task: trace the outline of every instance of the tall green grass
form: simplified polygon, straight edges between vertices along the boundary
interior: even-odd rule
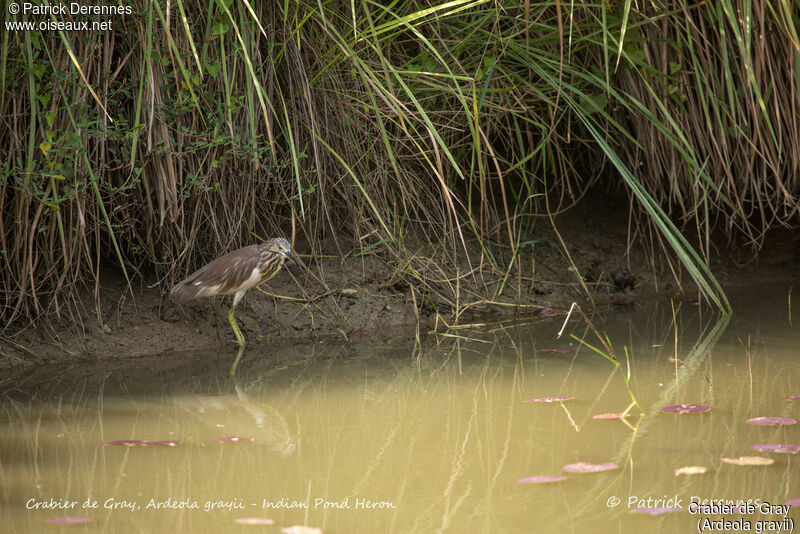
[[[758,246],[771,226],[797,224],[800,55],[797,6],[790,1],[600,3],[451,1],[439,3],[397,2],[186,2],[138,1],[131,16],[114,18],[114,30],[105,33],[4,31],[0,49],[0,323],[74,312],[76,290],[94,287],[99,315],[99,284],[102,268],[113,265],[134,277],[153,272],[164,286],[203,260],[252,240],[251,235],[276,235],[294,227],[316,254],[322,243],[333,241],[338,250],[380,251],[401,276],[413,278],[420,298],[459,307],[467,296],[523,298],[533,220],[567,208],[598,180],[606,161],[615,169],[602,178],[629,191],[633,209],[653,225],[705,294],[722,311],[730,308],[708,265],[714,251],[710,236],[718,228]]]

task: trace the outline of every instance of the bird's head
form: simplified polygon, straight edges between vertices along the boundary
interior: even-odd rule
[[[302,267],[302,264],[292,251],[290,243],[284,238],[280,237],[268,240],[266,244],[269,250],[277,254],[279,254],[292,261],[296,266]]]

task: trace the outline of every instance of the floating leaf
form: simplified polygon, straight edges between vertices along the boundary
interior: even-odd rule
[[[544,353],[557,353],[561,354],[570,353],[569,349],[540,349],[539,352]]]
[[[561,397],[552,397],[534,398],[525,400],[525,402],[543,402],[548,403],[557,402],[561,402],[574,399],[574,396],[563,396]]]
[[[676,405],[672,405],[663,407],[661,409],[662,412],[679,414],[692,413],[700,413],[710,411],[710,407],[702,405],[692,404],[680,404]]]
[[[764,466],[773,464],[774,460],[771,458],[756,456],[742,456],[738,458],[722,458],[722,461],[726,463],[741,466]]]
[[[61,516],[63,517],[49,518],[45,519],[45,522],[49,524],[60,525],[78,524],[93,521],[93,519],[88,517],[66,516]]]
[[[683,474],[690,475],[699,474],[703,474],[707,472],[707,467],[703,466],[686,466],[678,468],[674,470],[675,476]]]
[[[579,463],[568,464],[563,467],[564,471],[575,473],[588,473],[601,472],[615,469],[619,466],[616,463],[610,462],[599,464],[595,464],[584,462],[577,462]]]
[[[166,446],[173,447],[181,443],[178,441],[158,441],[136,440],[119,440],[115,441],[106,441],[100,442],[101,445],[116,446],[127,446],[131,447],[136,446]]]
[[[641,508],[635,508],[630,511],[630,513],[636,513],[652,515],[660,515],[666,513],[676,512],[681,511],[681,507],[643,507]]]
[[[751,447],[752,448],[764,452],[790,453],[794,454],[800,451],[800,445],[786,444],[758,444]]]
[[[605,419],[622,419],[630,416],[630,413],[604,413],[600,414],[592,415],[592,419],[604,420]]]
[[[325,534],[321,529],[304,526],[299,526],[295,525],[297,526],[287,527],[282,529],[281,532],[285,534]]]
[[[791,418],[779,417],[759,417],[746,420],[746,423],[754,425],[766,426],[783,425],[791,425],[796,424],[796,420]]]
[[[250,518],[238,518],[233,521],[238,524],[253,525],[270,525],[274,524],[274,520],[267,518],[263,518],[254,517]]]
[[[567,476],[555,475],[540,475],[538,476],[534,476],[522,478],[517,480],[516,482],[522,484],[538,484],[559,482],[567,479]]]
[[[251,442],[255,441],[254,438],[250,438],[234,436],[230,436],[232,437],[228,437],[216,438],[211,440],[212,443],[235,442]]]

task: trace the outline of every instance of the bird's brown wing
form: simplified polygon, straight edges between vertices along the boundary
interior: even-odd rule
[[[183,304],[197,297],[236,293],[245,282],[249,280],[254,269],[258,266],[259,252],[257,245],[250,245],[227,254],[216,259],[193,273],[174,287],[170,293],[170,299],[179,304]]]

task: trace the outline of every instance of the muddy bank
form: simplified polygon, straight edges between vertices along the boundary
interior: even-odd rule
[[[130,358],[170,352],[178,352],[232,345],[236,342],[227,319],[231,296],[196,299],[182,306],[174,304],[168,297],[169,285],[150,287],[144,284],[134,290],[133,297],[118,273],[110,272],[103,282],[100,297],[100,320],[92,294],[81,300],[83,310],[72,313],[73,317],[46,321],[34,329],[26,330],[2,344],[0,365],[35,363],[76,359]],[[360,261],[359,270],[334,258],[326,258],[312,265],[312,271],[324,273],[327,289],[302,272],[284,270],[268,283],[248,292],[236,310],[237,321],[249,344],[277,343],[296,338],[313,339],[318,338],[346,340],[365,331],[415,323],[416,317],[407,293],[396,288],[381,262],[373,260]]]
[[[565,308],[575,301],[588,310],[593,306],[645,306],[654,299],[668,299],[678,295],[696,298],[695,284],[658,250],[630,246],[625,210],[610,208],[605,198],[586,198],[578,208],[556,218],[557,234],[546,218],[535,224],[536,241],[520,254],[530,274],[490,303],[464,290],[459,305],[472,304],[458,318],[460,323],[492,321],[511,316],[530,317],[546,307]],[[387,259],[376,255],[342,258],[327,253],[318,258],[304,258],[314,275],[284,270],[258,290],[249,290],[235,314],[249,345],[285,343],[290,340],[325,340],[332,343],[346,343],[361,336],[400,326],[418,324],[423,335],[439,320],[454,321],[452,303],[438,297],[410,276],[400,275]],[[0,341],[0,366],[39,364],[48,362],[124,358],[233,346],[234,336],[226,317],[232,296],[198,299],[178,307],[167,298],[170,284],[149,280],[134,285],[133,297],[117,272],[109,271],[102,282],[99,315],[92,293],[59,320],[52,318]],[[715,247],[711,267],[728,292],[767,282],[784,281],[788,288],[798,277],[799,246],[792,231],[772,236],[757,259],[747,250],[737,246]],[[514,307],[518,290],[522,307]]]

